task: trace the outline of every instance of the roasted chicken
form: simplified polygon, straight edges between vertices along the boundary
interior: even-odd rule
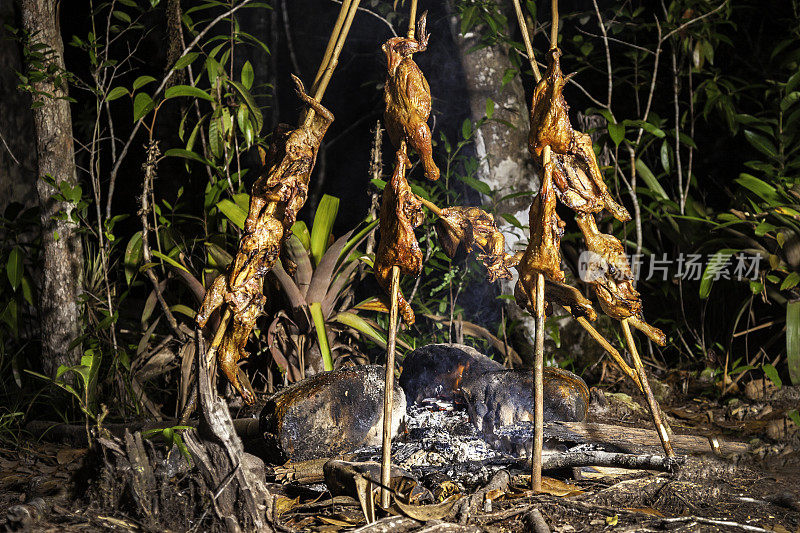
[[[585,262],[582,269],[582,279],[593,287],[604,312],[613,318],[620,320],[640,314],[642,309],[640,297],[633,285],[633,276],[622,244],[614,236],[601,233],[597,227],[593,213],[577,213],[576,220],[588,247],[588,254],[584,254]]]
[[[607,208],[616,219],[623,221],[630,220],[630,216],[624,207],[616,202],[606,187],[599,169],[589,136],[572,128],[568,115],[568,106],[563,96],[563,90],[566,80],[561,71],[559,61],[560,53],[559,49],[551,49],[549,53],[550,64],[545,74],[534,89],[530,118],[529,149],[533,157],[541,163],[543,148],[549,145],[552,151],[553,169],[553,179],[561,201],[575,211],[585,213],[595,213]]]
[[[418,277],[422,269],[423,256],[413,229],[420,225],[424,218],[421,202],[412,191],[405,177],[407,157],[402,150],[398,150],[394,174],[384,189],[381,203],[379,228],[380,232],[380,239],[374,263],[374,272],[379,283],[385,290],[390,291],[392,266],[399,266],[401,274]],[[398,289],[398,304],[400,313],[405,323],[411,325],[415,320],[413,310]]]
[[[476,207],[462,206],[457,206],[444,209],[440,212],[437,224],[437,232],[441,244],[449,257],[454,257],[459,247],[463,246],[466,253],[471,253],[473,249],[479,250],[477,258],[482,261],[487,270],[489,283],[501,279],[511,279],[512,275],[509,268],[516,265],[519,259],[516,255],[505,253],[505,238],[496,226],[493,216]]]
[[[385,108],[384,119],[388,135],[396,148],[401,149],[403,145],[410,145],[420,156],[426,177],[431,180],[438,180],[440,172],[433,160],[431,132],[427,123],[431,110],[431,96],[429,86],[422,72],[412,58],[413,54],[426,50],[429,35],[425,32],[426,18],[424,13],[418,21],[417,34],[418,38],[395,37],[388,40],[382,47],[387,59],[387,75],[384,91]]]
[[[242,396],[246,403],[251,404],[255,401],[255,395],[245,375],[239,372],[237,364],[240,359],[247,356],[246,344],[266,301],[263,291],[263,280],[275,263],[296,219],[297,213],[306,200],[309,180],[322,138],[333,120],[333,115],[315,100],[307,95],[299,79],[293,76],[299,98],[314,112],[314,117],[307,123],[293,131],[283,124],[274,131],[271,147],[261,155],[265,173],[252,186],[249,210],[237,253],[226,274],[218,276],[211,285],[196,316],[196,322],[203,328],[214,311],[225,303],[233,319],[225,331],[217,353],[220,368],[232,385]]]

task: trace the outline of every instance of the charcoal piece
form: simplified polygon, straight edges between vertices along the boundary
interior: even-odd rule
[[[467,403],[467,409],[472,423],[486,433],[493,434],[496,428],[521,422],[533,421],[533,378],[531,369],[515,369],[489,372],[464,381],[461,388]],[[581,421],[586,418],[589,402],[589,391],[587,385],[579,376],[561,369],[549,367],[544,369],[544,422],[561,421]]]
[[[426,398],[437,398],[447,400],[453,400],[460,397],[459,388],[462,383],[487,372],[502,370],[502,365],[468,346],[459,344],[431,344],[419,348],[406,355],[402,363],[402,373],[399,381],[409,403],[420,402]]]
[[[261,413],[260,430],[264,436],[270,461],[296,461],[338,456],[368,445],[380,445],[383,419],[384,366],[366,365],[321,373],[289,386],[272,396],[267,402]],[[406,403],[404,391],[395,382],[392,422],[392,436],[396,434],[401,421],[405,416]]]

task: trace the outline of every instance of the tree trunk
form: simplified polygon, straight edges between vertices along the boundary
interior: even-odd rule
[[[510,123],[513,127],[496,121],[487,121],[477,132],[475,140],[476,155],[481,162],[476,177],[491,187],[498,199],[510,194],[528,191],[538,192],[539,182],[534,172],[527,149],[527,139],[529,128],[528,110],[521,78],[517,76],[503,86],[502,79],[507,69],[513,68],[506,46],[495,45],[471,51],[480,41],[480,36],[486,33],[479,29],[464,35],[460,32],[460,19],[451,4],[453,38],[459,49],[462,66],[466,80],[471,119],[475,121],[485,116],[487,97],[495,103],[494,118]],[[535,323],[528,313],[522,310],[511,301],[507,301],[506,308],[509,317],[513,320],[518,320],[519,326],[512,333],[511,342],[526,362],[532,362]],[[528,212],[533,196],[522,196],[503,201],[498,206],[498,212],[511,214],[523,224],[527,224]],[[502,217],[496,220],[506,240],[508,250],[521,248],[528,238],[523,231],[510,224]],[[517,277],[512,280],[501,280],[502,294],[512,294]]]
[[[47,48],[45,58],[42,62],[32,62],[25,66],[30,70],[54,69],[56,71],[32,86],[36,92],[34,112],[35,143],[38,159],[38,176],[37,189],[41,208],[42,234],[42,275],[40,287],[42,366],[47,374],[54,375],[60,364],[76,364],[79,353],[77,349],[69,350],[69,345],[81,333],[79,298],[82,288],[82,244],[77,225],[71,218],[74,204],[53,199],[56,189],[41,178],[49,176],[57,183],[66,182],[71,188],[78,185],[74,156],[70,109],[68,101],[63,99],[67,94],[66,80],[60,75],[64,72],[63,46],[59,26],[57,4],[56,0],[21,0],[20,5],[24,29],[31,35],[32,43],[43,43]]]
[[[4,29],[4,24],[13,25],[15,21],[15,2],[0,2],[0,93],[3,97],[0,101],[0,177],[0,213],[3,213],[8,205],[13,202],[19,202],[27,208],[35,204],[36,153],[29,148],[33,143],[33,119],[30,107],[30,96],[16,89],[19,82],[16,72],[22,70],[22,60],[18,44]]]

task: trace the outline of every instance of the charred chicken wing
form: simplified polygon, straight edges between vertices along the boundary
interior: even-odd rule
[[[374,265],[374,272],[379,283],[385,290],[390,291],[392,266],[400,266],[400,272],[405,275],[418,276],[422,269],[423,256],[414,233],[414,228],[422,223],[424,217],[420,201],[412,191],[405,177],[407,157],[399,149],[394,174],[384,189],[380,211],[380,220],[379,224],[380,238]],[[404,321],[411,326],[415,320],[413,310],[402,294],[398,294],[399,311]]]
[[[476,207],[457,206],[441,210],[437,224],[437,232],[440,241],[448,256],[454,257],[459,246],[463,246],[466,253],[471,253],[474,248],[479,250],[478,259],[482,261],[487,269],[488,279],[491,283],[500,278],[511,279],[512,275],[509,268],[516,265],[516,255],[505,253],[505,239],[503,235],[498,229],[493,216]]]
[[[424,51],[427,46],[429,36],[425,32],[425,14],[418,21],[417,40],[398,36],[388,40],[382,47],[387,59],[387,76],[385,84],[384,97],[386,106],[384,116],[387,132],[393,144],[400,150],[402,144],[410,145],[419,155],[422,161],[426,177],[431,180],[438,180],[440,172],[433,160],[432,151],[431,131],[427,123],[431,110],[431,96],[429,86],[422,72],[412,58],[414,53]]]
[[[642,307],[639,294],[633,286],[633,276],[622,245],[614,236],[601,233],[597,227],[593,213],[577,213],[576,220],[583,234],[589,253],[584,255],[585,261],[582,278],[593,287],[604,312],[613,318],[620,320],[640,314]]]

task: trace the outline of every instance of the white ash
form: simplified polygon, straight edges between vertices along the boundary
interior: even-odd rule
[[[482,437],[480,433],[469,420],[467,413],[450,402],[436,399],[429,399],[408,407],[405,422],[407,432],[398,436],[392,443],[392,462],[424,479],[434,472],[456,482],[464,490],[485,483],[495,470],[515,464],[517,459],[493,448]],[[356,452],[357,460],[380,460],[380,447],[371,446],[362,448]]]

